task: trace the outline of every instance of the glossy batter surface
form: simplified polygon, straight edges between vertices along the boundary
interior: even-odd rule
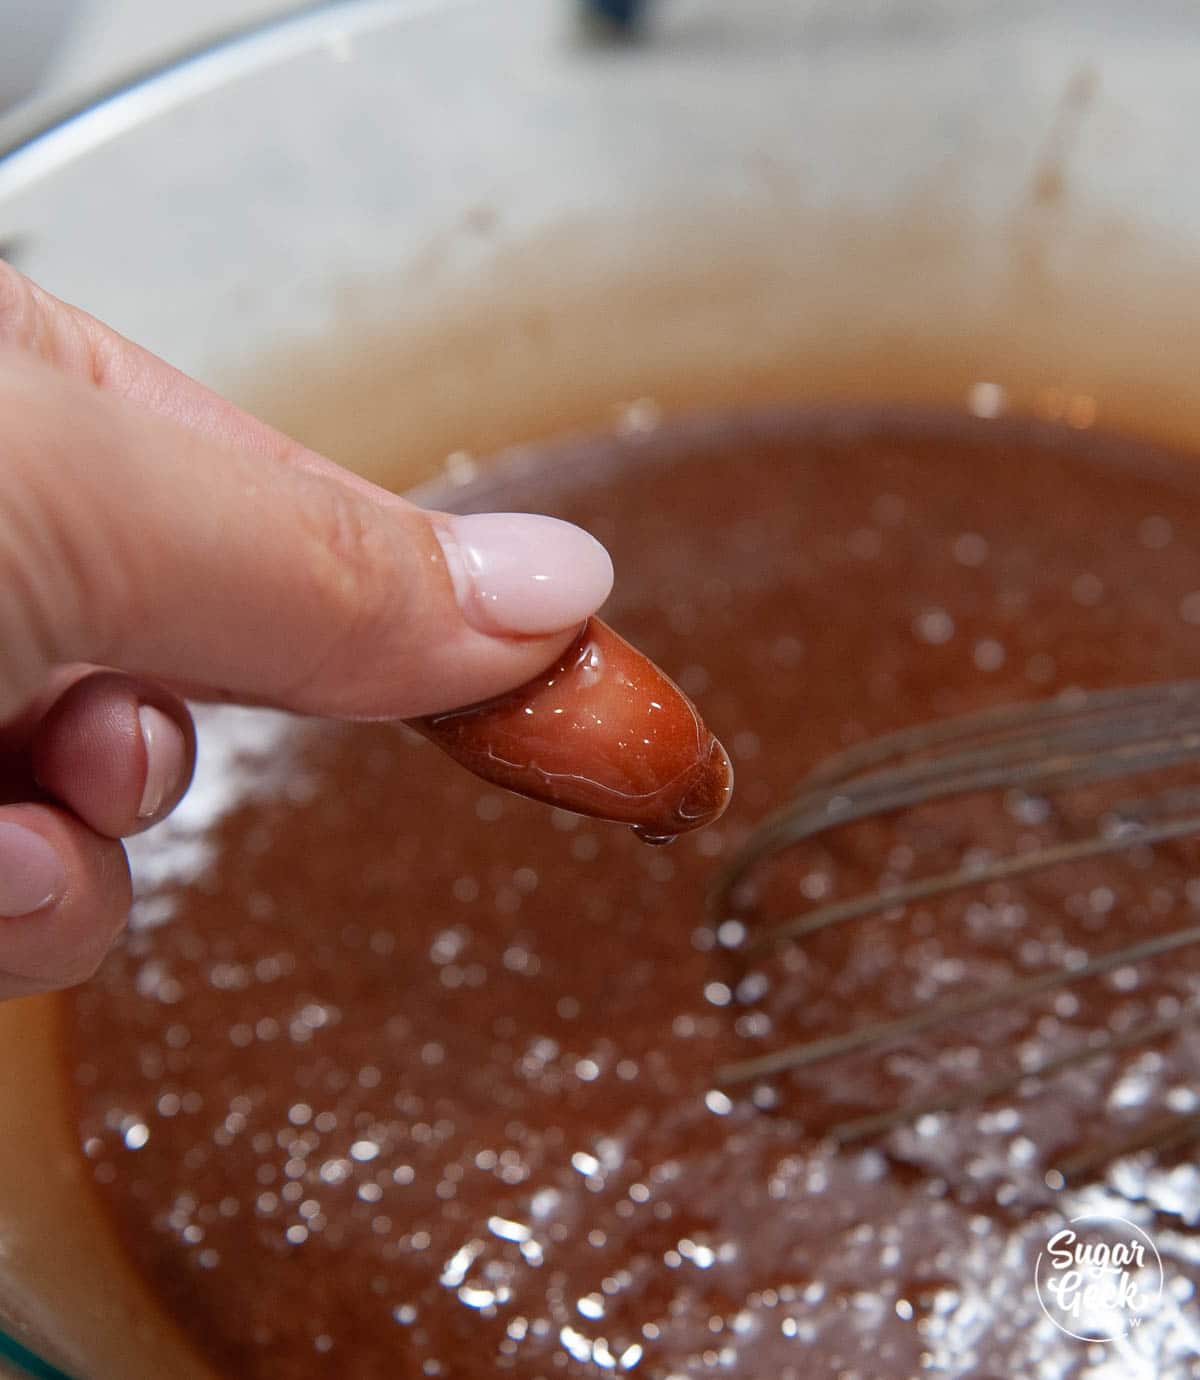
[[[1189,841],[885,914],[751,962],[726,952],[704,910],[706,885],[748,831],[824,755],[866,734],[1070,686],[1138,682],[1200,669],[1200,487],[1180,462],[1063,428],[893,414],[796,412],[696,421],[633,438],[578,443],[541,464],[516,463],[456,497],[466,508],[547,510],[588,526],[613,550],[619,583],[605,616],[680,683],[730,750],[739,779],[734,805],[718,823],[661,851],[642,847],[628,829],[581,820],[482,786],[412,733],[213,710],[200,725],[208,763],[184,812],[138,845],[141,891],[132,932],[91,985],[64,998],[81,1145],[125,1247],[219,1374],[240,1379],[518,1376],[960,1377],[1190,1375],[1199,1338],[1200,1176],[1186,1146],[1157,1161],[1129,1158],[1055,1194],[1045,1180],[1058,1159],[1195,1103],[1200,1044],[1193,1025],[978,1106],[922,1118],[876,1142],[836,1151],[818,1136],[832,1121],[996,1074],[1149,1016],[1173,1017],[1200,995],[1200,958],[1187,951],[918,1037],[882,1057],[859,1057],[724,1093],[713,1084],[717,1065],[1021,975],[1090,950],[1193,923],[1200,896],[1200,850]],[[980,800],[927,821],[877,823],[779,859],[757,882],[738,921],[750,928],[1013,835],[1070,830],[1070,816],[1034,802]],[[1063,1219],[1099,1207],[1152,1230],[1171,1281],[1160,1308],[1118,1346],[1088,1346],[1043,1317],[1033,1289],[1034,1259]]]
[[[708,826],[727,808],[734,787],[728,754],[704,724],[694,705],[657,667],[598,618],[592,617],[557,662],[526,684],[485,703],[413,721],[413,726],[482,780],[589,817],[630,824],[642,841],[665,845],[681,833]]]

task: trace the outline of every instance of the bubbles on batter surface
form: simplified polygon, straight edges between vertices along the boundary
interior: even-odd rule
[[[71,1000],[83,1153],[153,1283],[186,1326],[199,1296],[211,1303],[201,1345],[237,1344],[249,1374],[351,1375],[363,1356],[422,1375],[771,1375],[1035,1374],[1047,1367],[1105,1380],[1119,1372],[1040,1320],[1029,1271],[1054,1216],[1095,1206],[1162,1214],[1179,1242],[1194,1219],[1195,1170],[1126,1157],[1084,1190],[1047,1186],[1044,1152],[1080,1100],[1127,1117],[1157,1103],[1185,1115],[1194,1090],[1173,1064],[1115,1060],[1041,1096],[999,1095],[983,1108],[930,1112],[875,1144],[834,1149],[820,1137],[820,1098],[857,1113],[884,1091],[932,1092],[977,1075],[994,1046],[1033,1066],[1097,1027],[1085,996],[1045,1004],[1019,1029],[958,1029],[941,1049],[908,1048],[821,1080],[761,1079],[735,1098],[712,1075],[731,1050],[784,1043],[806,1017],[826,1032],[847,1016],[855,982],[891,1002],[989,977],[962,963],[936,913],[890,917],[854,952],[795,945],[772,964],[738,954],[763,914],[841,897],[855,880],[842,856],[806,858],[782,898],[761,885],[744,915],[704,919],[703,895],[715,862],[830,749],[937,711],[948,688],[1018,699],[1086,680],[1085,638],[1062,639],[1031,592],[1045,567],[1083,628],[1119,607],[1122,585],[1083,537],[1090,491],[1081,484],[1076,547],[1059,530],[1035,552],[945,467],[946,509],[931,537],[920,467],[890,440],[864,482],[837,470],[841,452],[818,440],[824,460],[799,476],[794,447],[774,459],[778,484],[826,483],[702,546],[711,579],[691,589],[662,569],[616,593],[630,631],[686,676],[738,756],[746,792],[728,819],[658,855],[565,811],[531,806],[434,767],[390,729],[320,727],[296,757],[264,732],[264,766],[299,788],[257,791],[229,826],[181,831],[139,902],[140,927],[91,988]],[[983,952],[1029,969],[1080,948],[1068,925],[1113,925],[1126,911],[1121,893],[1098,878],[1063,894],[1057,940],[1016,892],[973,897],[949,918]],[[625,541],[622,570],[658,549],[673,489],[647,465],[638,501],[597,515]],[[1167,1313],[1132,1344],[1138,1357],[1176,1346],[1195,1304],[1173,1293]],[[1174,510],[1141,488],[1122,521],[1145,554]],[[921,840],[889,840],[866,880],[918,871]],[[1004,802],[1006,827],[1028,833],[1046,824],[1044,800]],[[1156,1006],[1163,992],[1115,974],[1104,998]],[[949,639],[921,638],[912,620],[938,610],[953,623]],[[253,732],[242,731],[234,771],[257,783]],[[287,1306],[238,1311],[270,1277]],[[1073,582],[1090,572],[1104,585],[1099,603],[1072,599]],[[740,441],[721,464],[749,476]],[[1178,625],[1186,584],[1163,607]]]
[[[953,617],[944,609],[937,606],[923,610],[913,621],[913,631],[918,640],[932,646],[940,646],[949,642],[955,635],[955,623]]]

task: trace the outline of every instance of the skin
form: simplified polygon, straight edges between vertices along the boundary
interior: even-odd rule
[[[0,820],[40,833],[57,851],[67,882],[54,902],[26,916],[0,919],[0,998],[81,982],[92,973],[125,921],[131,886],[121,839],[154,825],[175,807],[190,779],[196,739],[182,695],[263,704],[306,713],[354,718],[404,718],[473,703],[525,682],[563,653],[579,624],[537,637],[480,631],[463,616],[436,534],[442,519],[375,487],[247,415],[84,313],[57,300],[0,261],[0,651]],[[163,790],[152,815],[139,816],[150,768],[137,711],[150,704],[179,730],[164,737]]]

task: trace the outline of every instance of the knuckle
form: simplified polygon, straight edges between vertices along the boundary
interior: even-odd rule
[[[328,490],[313,508],[309,519],[320,565],[319,576],[335,610],[354,615],[372,602],[379,585],[379,552],[374,525],[363,511],[363,505],[355,496],[341,491],[333,484],[321,487]]]
[[[405,583],[396,577],[395,539],[360,496],[323,480],[319,485],[319,500],[313,504],[305,517],[315,556],[311,573],[316,585],[315,605],[325,611],[321,628],[314,634],[306,671],[291,691],[292,697],[320,699],[324,705],[333,697],[352,693],[353,677],[347,677],[347,666],[362,661],[371,649],[388,639],[388,631],[405,619],[408,594]]]
[[[10,265],[0,259],[0,346],[14,349],[60,368],[66,372],[99,383],[106,363],[100,353],[100,343],[88,329],[89,319],[60,302]]]
[[[0,522],[0,720],[16,713],[35,693],[59,658],[62,603],[55,590],[60,581],[52,563],[41,554],[49,543],[28,494],[17,493],[10,502],[8,493],[3,494],[4,512]]]
[[[35,343],[37,311],[31,287],[27,279],[8,263],[0,259],[0,344],[22,348],[26,348]]]
[[[26,396],[17,388],[0,386],[0,412],[23,417],[21,431],[0,432],[0,715],[13,708],[12,699],[30,695],[54,665],[68,659],[86,619],[86,594],[90,583],[84,570],[79,528],[87,523],[68,484],[60,482],[52,446],[39,444],[47,428],[38,425],[36,389]]]

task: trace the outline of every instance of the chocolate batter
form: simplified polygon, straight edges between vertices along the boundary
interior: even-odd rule
[[[1080,1376],[1191,1375],[1200,1323],[1196,1303],[1200,1177],[1187,1149],[1105,1165],[1104,1147],[1137,1126],[1195,1105],[1200,1038],[1191,1024],[1036,1085],[837,1151],[819,1137],[831,1122],[1003,1072],[1151,1016],[1172,1017],[1200,995],[1200,957],[1186,952],[915,1038],[895,1050],[723,1091],[712,1070],[758,1052],[1026,974],[1079,953],[1183,926],[1200,902],[1200,848],[1188,840],[867,919],[779,953],[743,959],[726,951],[704,909],[707,884],[747,833],[830,750],[901,725],[1055,691],[1194,674],[1200,666],[1200,483],[1178,459],[1064,427],[897,413],[782,411],[677,423],[648,435],[567,444],[539,465],[504,466],[454,498],[465,510],[538,509],[584,524],[611,547],[619,580],[606,616],[689,692],[733,755],[739,791],[722,821],[663,850],[644,849],[627,829],[597,824],[483,786],[406,729],[291,721],[250,711],[215,710],[202,721],[202,744],[221,761],[179,816],[140,845],[141,892],[131,933],[89,986],[64,998],[82,1149],[125,1247],[218,1374],[239,1380],[734,1375],[741,1377]],[[929,821],[880,821],[773,861],[738,917],[749,929],[982,843],[1071,830],[1072,814],[1034,802],[978,799]],[[1117,1347],[1092,1347],[1058,1331],[1039,1310],[1033,1264],[1052,1231],[1085,1207],[1131,1218],[1154,1232],[1169,1282],[1160,1306]],[[1082,1148],[1101,1156],[1090,1181],[1055,1192],[1054,1165]]]
[[[464,766],[488,782],[589,817],[628,823],[644,842],[660,845],[672,842],[678,834],[709,825],[726,810],[733,790],[729,755],[704,724],[694,705],[655,665],[599,619],[592,616],[560,659],[531,681],[485,703],[411,721],[413,726]]]

